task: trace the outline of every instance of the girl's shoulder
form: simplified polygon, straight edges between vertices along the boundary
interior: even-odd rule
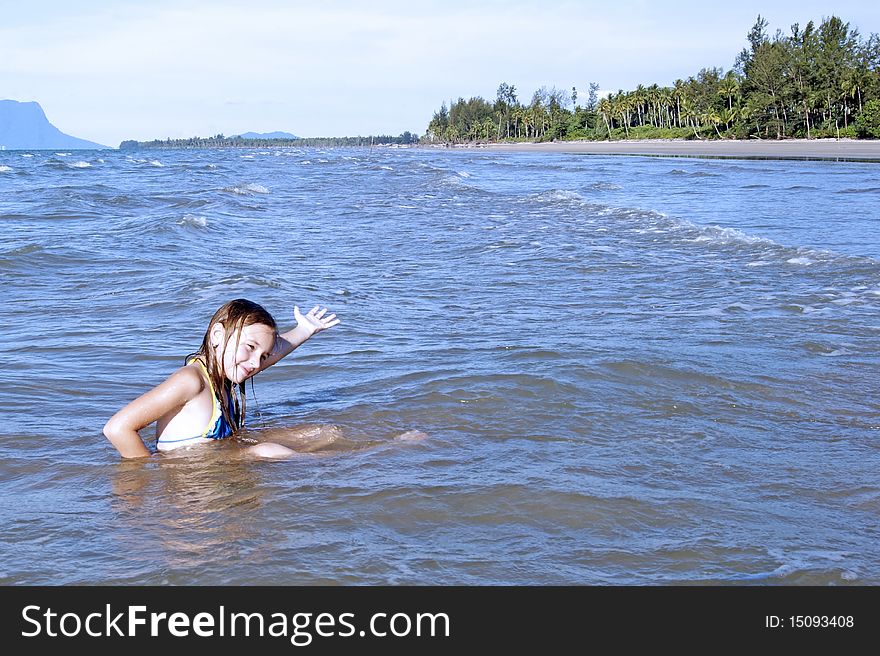
[[[193,361],[181,367],[176,371],[170,375],[164,384],[176,391],[179,394],[187,398],[193,398],[205,389],[207,382],[203,374],[200,365]]]

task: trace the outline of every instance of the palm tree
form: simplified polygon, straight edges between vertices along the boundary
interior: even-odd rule
[[[602,116],[608,132],[608,140],[610,141],[612,137],[611,130],[611,124],[608,118],[613,116],[613,107],[611,98],[613,94],[609,94],[608,96],[600,100],[598,106],[598,111]]]
[[[717,126],[722,122],[722,118],[718,111],[713,108],[710,108],[701,115],[701,119],[704,124],[711,124],[714,128],[718,137],[721,138],[721,134]]]
[[[680,129],[682,126],[682,118],[681,101],[684,94],[684,90],[685,88],[684,83],[681,79],[677,79],[674,83],[673,91],[672,94],[676,101],[677,117],[677,124]]]
[[[734,123],[740,115],[740,110],[739,106],[728,109],[722,110],[719,114],[720,120],[725,123],[726,131],[730,130],[731,123]]]
[[[660,104],[666,119],[666,123],[665,127],[672,127],[672,120],[670,114],[670,106],[672,103],[673,97],[672,90],[668,87],[664,87],[660,89],[659,96],[659,102]],[[663,122],[663,117],[661,114],[660,121],[660,127],[664,127]]]
[[[612,101],[612,115],[617,117],[623,125],[625,130],[626,138],[629,139],[629,133],[628,129],[629,125],[629,116],[630,100],[622,90],[619,90],[618,94]]]
[[[693,130],[695,138],[700,138],[697,127],[699,116],[692,105],[689,98],[686,97],[682,99],[681,108],[681,112],[684,117],[686,122]]]
[[[651,113],[654,118],[649,118],[649,122],[654,126],[654,119],[657,119],[659,124],[659,88],[656,83],[647,88],[647,97]],[[660,127],[658,124],[656,127]]]
[[[647,99],[647,93],[645,87],[641,84],[639,84],[634,91],[630,94],[632,99],[632,103],[635,107],[637,111],[639,119],[639,125],[642,126],[644,125],[642,110],[643,105]]]
[[[733,105],[733,96],[738,93],[740,86],[733,72],[729,71],[725,77],[719,82],[718,91],[718,95],[720,95],[727,98],[728,104],[728,109],[732,111]]]

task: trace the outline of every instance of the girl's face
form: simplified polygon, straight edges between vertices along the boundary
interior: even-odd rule
[[[216,323],[217,333],[217,344],[215,354],[222,363],[225,376],[234,383],[241,383],[259,371],[263,363],[274,348],[276,336],[275,330],[264,324],[255,323],[245,326],[239,331],[233,331],[221,356],[225,335],[223,327]]]

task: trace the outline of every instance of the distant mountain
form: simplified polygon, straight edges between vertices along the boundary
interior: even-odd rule
[[[244,139],[298,139],[298,136],[285,132],[277,132],[262,133],[248,132],[240,135],[236,135]]]
[[[10,150],[29,149],[104,149],[109,147],[103,145],[70,136],[60,131],[48,121],[43,110],[37,102],[20,102],[12,100],[0,100],[0,147]]]

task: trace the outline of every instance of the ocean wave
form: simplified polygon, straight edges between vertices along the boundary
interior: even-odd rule
[[[668,172],[669,176],[670,175],[693,177],[722,177],[716,173],[712,173],[704,171],[696,171],[692,172],[681,169],[673,169]]]
[[[89,162],[83,161],[77,161],[69,165],[70,168],[84,169],[85,168],[90,168],[93,166]]]
[[[185,287],[185,293],[194,295],[201,300],[213,298],[218,292],[230,297],[234,297],[234,293],[245,290],[264,289],[279,289],[283,286],[277,281],[257,275],[231,275],[213,282],[201,281],[195,281]]]
[[[14,170],[10,167],[5,165],[0,165],[0,172],[11,172]]]
[[[224,188],[223,191],[241,195],[266,194],[270,193],[269,189],[262,185],[254,183],[247,183],[247,184],[232,186]]]
[[[851,194],[874,193],[880,193],[880,187],[869,187],[867,188],[848,188],[840,190],[836,193],[843,194]]]
[[[45,248],[39,244],[28,244],[23,246],[17,247],[3,254],[5,256],[9,257],[24,256],[33,253],[37,253],[45,251]]]
[[[575,193],[555,191],[543,198],[572,203],[581,203],[593,216],[611,218],[612,222],[604,224],[605,231],[616,232],[624,231],[637,236],[652,235],[652,245],[664,243],[657,240],[659,236],[665,236],[669,245],[678,244],[711,248],[734,249],[738,255],[753,258],[744,266],[755,267],[784,264],[792,266],[805,266],[834,263],[858,267],[876,267],[880,260],[870,257],[846,254],[816,247],[782,244],[767,237],[751,234],[739,229],[724,226],[699,224],[683,218],[671,216],[652,210],[591,205]],[[600,228],[592,228],[592,232],[599,232]]]
[[[202,216],[190,215],[187,214],[176,222],[177,225],[187,227],[206,228],[208,224],[206,217]]]
[[[622,190],[623,188],[622,186],[614,183],[602,182],[597,182],[590,185],[587,188],[591,190],[601,191],[605,191]]]
[[[685,221],[681,221],[680,226],[685,229],[689,229],[694,231],[698,234],[690,240],[696,243],[729,244],[738,244],[772,246],[780,246],[771,239],[751,235],[735,228],[724,227],[715,225],[702,226]]]
[[[573,204],[592,205],[585,197],[575,191],[560,189],[555,189],[529,195],[522,199],[521,202],[558,203]],[[605,208],[611,210],[614,208]]]
[[[751,259],[745,266],[756,267],[783,264],[795,266],[809,266],[820,263],[845,262],[856,265],[877,265],[877,261],[870,258],[847,255],[819,248],[785,245],[763,236],[751,234],[737,228],[701,224],[653,210],[631,207],[616,207],[592,203],[579,193],[570,190],[556,189],[523,197],[520,202],[531,204],[556,205],[567,212],[574,208],[581,211],[577,216],[580,225],[589,226],[591,234],[602,234],[627,233],[639,239],[650,237],[652,247],[663,244],[732,249]],[[596,226],[601,220],[601,228]]]
[[[145,164],[156,167],[164,167],[164,164],[160,161],[156,159],[149,160],[147,159],[128,157],[128,161],[138,164]]]

